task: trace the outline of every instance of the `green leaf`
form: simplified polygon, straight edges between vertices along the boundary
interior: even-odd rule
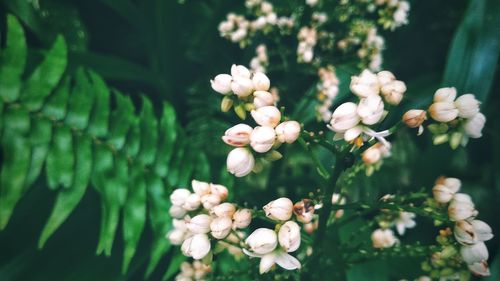
[[[59,185],[65,188],[69,188],[72,185],[74,168],[73,139],[71,130],[65,126],[54,127],[53,138],[49,152],[47,156],[45,171],[46,169],[48,187],[51,189],[56,189]]]
[[[90,78],[92,82],[93,91],[95,95],[95,104],[93,108],[89,123],[88,132],[92,135],[98,137],[103,137],[107,135],[108,131],[109,118],[110,104],[110,94],[108,89],[105,83],[99,75],[92,71],[89,71]]]
[[[39,239],[38,247],[42,248],[46,242],[51,236],[68,217],[72,212],[83,197],[88,186],[92,168],[92,141],[89,137],[81,135],[75,138],[75,144],[74,148],[75,152],[75,172],[71,188],[67,189],[62,189],[59,191],[53,208],[51,214],[46,223]]]
[[[189,181],[192,175],[192,173],[195,167],[197,154],[201,152],[194,149],[185,149],[185,154],[180,163],[179,163],[177,168],[179,171],[178,182],[177,180],[176,186],[185,186],[189,184]]]
[[[347,280],[351,281],[361,280],[365,280],[382,281],[389,280],[387,265],[384,261],[372,261],[361,264],[358,264],[347,271]]]
[[[125,143],[127,133],[135,119],[134,115],[135,109],[133,103],[129,97],[124,95],[118,91],[114,91],[114,94],[116,102],[116,109],[112,113],[110,119],[110,130],[108,142],[116,149],[119,150],[122,148]]]
[[[139,119],[140,118],[134,117],[129,131],[127,135],[126,143],[124,148],[128,157],[136,157],[140,149],[140,135],[141,133]]]
[[[26,135],[30,131],[31,121],[29,117],[29,114],[26,109],[15,106],[10,107],[6,108],[3,116],[4,128],[4,133],[16,133],[20,135]]]
[[[162,279],[163,281],[168,280],[174,276],[174,274],[178,272],[181,265],[187,258],[177,250],[172,255],[172,260],[171,260],[167,269]]]
[[[67,49],[65,41],[62,36],[58,36],[55,41],[52,48],[47,53],[43,62],[36,67],[36,68],[26,81],[21,94],[21,101],[27,106],[30,111],[35,111],[41,108],[45,99],[58,84],[66,68],[67,60]]]
[[[159,127],[159,134],[158,151],[156,157],[154,168],[156,173],[164,178],[167,175],[170,158],[172,157],[175,141],[177,137],[176,122],[177,122],[174,108],[168,103],[163,103],[163,111]]]
[[[136,248],[144,228],[146,220],[146,185],[144,177],[144,172],[138,167],[133,167],[131,178],[129,182],[127,198],[123,210],[123,237],[125,246],[124,249],[124,255],[122,268],[122,272],[126,273],[129,265],[136,251]]]
[[[143,96],[142,97],[142,108],[141,113],[139,119],[140,133],[140,151],[138,155],[138,160],[147,165],[151,164],[155,159],[156,152],[158,144],[158,123],[155,116],[152,105],[150,100]]]
[[[91,112],[94,98],[94,94],[89,80],[85,72],[82,68],[79,68],[76,73],[76,84],[72,91],[69,99],[67,115],[65,120],[67,124],[77,129],[84,130],[88,125],[89,117]]]
[[[2,138],[3,160],[0,175],[0,230],[5,228],[16,204],[23,194],[25,180],[29,169],[30,152],[29,141],[18,132],[12,131],[6,131]]]
[[[18,99],[20,91],[21,76],[24,70],[26,62],[27,50],[24,32],[22,27],[18,20],[13,15],[7,15],[7,31],[6,46],[4,50],[2,50],[0,58],[0,97],[7,102],[12,102]]]
[[[197,160],[195,162],[195,169],[193,177],[199,180],[206,181],[210,181],[210,175],[211,177],[210,170],[210,164],[208,158],[206,154],[201,152],[198,152],[197,156]]]
[[[62,82],[52,95],[49,96],[46,103],[44,105],[42,111],[49,119],[54,120],[61,120],[65,118],[66,114],[69,95],[70,89],[71,80],[69,76],[63,78]]]
[[[167,179],[170,186],[175,186],[179,183],[180,179],[180,175],[181,171],[180,170],[184,168],[179,165],[179,163],[181,163],[184,158],[186,151],[188,145],[185,140],[177,139],[174,150],[176,152],[172,158],[170,160]]]
[[[30,138],[29,136],[30,145],[32,148],[30,167],[26,180],[25,185],[27,189],[39,176],[48,153],[49,149],[49,145],[51,140],[52,134],[52,123],[48,120],[44,118],[35,118],[32,122],[32,128],[30,132]]]

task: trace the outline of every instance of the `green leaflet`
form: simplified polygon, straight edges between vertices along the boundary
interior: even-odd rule
[[[140,144],[141,139],[140,138],[141,130],[139,120],[140,122],[139,118],[135,117],[132,122],[130,129],[127,135],[126,141],[124,149],[128,157],[136,157],[139,152],[141,143]]]
[[[47,156],[45,169],[46,171],[48,187],[51,189],[56,189],[59,185],[65,188],[69,188],[72,185],[74,169],[73,139],[71,130],[65,126],[59,126],[54,128],[53,137],[49,152]]]
[[[12,102],[18,99],[20,91],[21,77],[26,63],[27,49],[23,28],[17,19],[11,15],[7,15],[7,30],[6,47],[2,50],[0,58],[0,97],[7,102]]]
[[[172,255],[172,260],[171,260],[167,269],[162,279],[164,281],[171,279],[174,275],[174,274],[178,272],[181,265],[187,258],[187,257],[182,254],[177,249]]]
[[[59,86],[52,95],[47,98],[47,102],[43,105],[42,111],[49,119],[54,120],[61,120],[65,118],[67,110],[67,105],[69,96],[71,80],[69,76],[65,76]]]
[[[121,149],[125,143],[127,133],[135,118],[134,115],[135,109],[133,104],[130,98],[117,91],[114,91],[114,95],[116,103],[116,109],[111,113],[110,120],[110,130],[109,134],[108,141],[115,149]]]
[[[65,70],[67,62],[67,49],[65,41],[62,36],[58,36],[55,41],[52,48],[47,53],[43,62],[37,66],[37,67],[25,82],[21,95],[21,101],[27,106],[30,111],[34,111],[38,110],[42,107],[44,100],[58,84]]]
[[[90,78],[92,85],[93,91],[95,95],[95,104],[91,114],[88,128],[88,132],[92,135],[98,137],[105,137],[108,132],[110,104],[110,95],[109,90],[106,85],[102,78],[98,76],[95,72],[89,71]]]
[[[125,246],[124,251],[124,255],[122,268],[122,272],[126,273],[129,265],[136,251],[136,248],[139,241],[146,222],[146,184],[144,175],[139,167],[133,167],[129,183],[127,197],[123,209],[123,238]]]
[[[182,159],[179,166],[183,168],[179,169],[176,170],[179,170],[178,176],[178,180],[176,184],[176,186],[187,186],[191,177],[196,163],[196,159],[198,151],[191,149],[185,149],[184,157]]]
[[[74,151],[75,149],[75,171],[72,186],[68,189],[61,189],[58,193],[53,209],[50,215],[39,238],[38,247],[42,248],[48,239],[70,215],[82,198],[87,188],[92,168],[92,140],[87,136],[82,135],[75,138]]]
[[[185,141],[181,139],[177,139],[174,150],[176,151],[176,153],[170,160],[168,171],[169,171],[167,179],[170,186],[175,186],[179,183],[180,177],[180,173],[181,167],[177,168],[179,164],[179,163],[184,162],[181,160],[185,157],[186,151],[186,147],[187,145]]]
[[[94,97],[94,93],[92,87],[88,78],[85,72],[82,68],[79,68],[76,73],[76,84],[71,93],[69,99],[67,115],[65,119],[66,123],[74,128],[82,130],[86,128],[88,125],[89,118],[93,103]]]
[[[193,178],[204,181],[210,181],[210,164],[208,158],[205,153],[198,153],[196,158],[195,163]]]
[[[142,96],[142,108],[141,113],[139,118],[140,134],[140,151],[138,155],[138,160],[142,162],[144,165],[148,165],[152,163],[155,159],[158,142],[158,123],[154,114],[152,105],[150,100]]]
[[[29,137],[30,145],[32,148],[31,158],[29,171],[26,180],[25,184],[25,188],[28,188],[38,177],[41,171],[49,150],[49,146],[52,136],[52,123],[48,120],[44,118],[32,119],[32,126]]]
[[[169,103],[164,103],[162,115],[159,127],[159,135],[158,150],[154,166],[155,172],[159,175],[163,177],[167,175],[168,169],[168,165],[173,152],[175,141],[177,137],[177,130],[174,129],[177,122],[174,109]]]

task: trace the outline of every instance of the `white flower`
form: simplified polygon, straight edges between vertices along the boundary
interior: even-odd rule
[[[212,219],[209,215],[203,214],[199,214],[190,219],[189,218],[186,222],[186,226],[189,231],[196,234],[201,234],[210,232],[210,224],[212,220]]]
[[[182,243],[181,250],[185,256],[191,257],[194,259],[198,260],[203,258],[210,252],[211,246],[210,242],[206,234],[195,234],[187,239]]]
[[[306,2],[305,0],[306,4],[312,7],[316,5],[318,2],[318,0],[306,0]]]
[[[172,205],[169,209],[169,213],[171,217],[179,219],[183,218],[187,213],[187,210],[182,207],[183,206]]]
[[[412,109],[408,111],[403,115],[402,119],[405,124],[409,127],[412,128],[416,128],[422,125],[423,123],[426,119],[427,118],[426,111],[418,109]]]
[[[456,90],[454,87],[450,87],[448,88],[441,88],[436,91],[434,95],[434,102],[452,102],[455,100],[457,93],[456,94]]]
[[[477,215],[474,204],[471,199],[469,195],[461,193],[458,193],[454,195],[452,200],[448,208],[448,214],[451,220],[454,221],[466,220]]]
[[[365,164],[366,165],[372,165],[378,162],[382,159],[382,154],[378,146],[374,145],[367,149],[362,153],[362,160]]]
[[[272,128],[276,127],[279,123],[281,119],[281,114],[279,110],[274,106],[264,106],[251,111],[251,114],[253,118],[258,125],[272,127]]]
[[[180,245],[182,244],[184,240],[186,235],[185,231],[179,229],[175,229],[175,228],[173,229],[167,233],[167,237],[171,244],[174,245]]]
[[[253,233],[249,235],[245,241],[246,244],[250,247],[251,251],[257,254],[267,254],[273,251],[276,247],[278,243],[278,239],[275,231],[265,228],[258,228]]]
[[[234,204],[228,203],[223,203],[219,205],[214,207],[213,206],[212,212],[218,217],[232,217],[236,210],[236,208]]]
[[[231,92],[231,88],[232,76],[228,74],[219,74],[212,80],[210,80],[212,89],[217,92],[223,94],[227,94]]]
[[[354,103],[350,102],[346,102],[337,107],[333,113],[330,122],[330,126],[329,128],[338,133],[342,133],[354,127],[359,123],[360,119],[357,113],[357,108],[358,106]]]
[[[255,164],[255,160],[252,154],[248,149],[244,148],[235,148],[228,154],[227,161],[227,169],[230,173],[235,175],[237,177],[242,177],[249,174],[252,170]]]
[[[236,228],[240,228],[240,229],[248,227],[248,226],[251,222],[252,218],[252,214],[250,210],[248,209],[240,209],[236,211],[233,216],[233,226]]]
[[[264,254],[259,254],[253,253],[243,248],[243,252],[247,255],[251,257],[257,257],[261,258],[259,269],[260,274],[266,273],[276,264],[285,269],[288,270],[300,269],[301,265],[299,261],[294,257],[290,255],[282,250],[277,250],[270,253]]]
[[[452,199],[454,194],[458,192],[461,186],[461,182],[460,180],[456,178],[451,178],[441,177],[436,180],[435,186],[433,188],[433,192],[434,198],[437,202],[442,203],[447,203]]]
[[[181,206],[185,203],[186,199],[188,198],[191,193],[188,189],[180,188],[176,189],[175,189],[170,196],[170,200],[172,204],[172,205]]]
[[[454,234],[457,241],[464,245],[476,244],[475,243],[487,241],[493,238],[492,230],[490,226],[486,223],[482,221],[478,220],[473,220],[471,221],[460,221],[456,222],[454,229]]]
[[[266,106],[273,106],[275,105],[275,101],[273,95],[270,93],[266,91],[255,91],[253,94],[254,98],[253,103],[255,107],[256,108],[260,108]]]
[[[345,141],[350,142],[354,141],[357,138],[363,133],[363,127],[361,126],[356,126],[344,132],[343,137]]]
[[[296,222],[292,221],[288,221],[282,225],[278,233],[278,240],[281,247],[287,252],[294,252],[299,248],[301,241],[300,226]]]
[[[372,233],[371,238],[373,245],[374,248],[387,248],[391,247],[397,243],[398,241],[396,237],[394,235],[393,231],[389,229],[377,229]]]
[[[210,210],[214,207],[220,204],[221,201],[220,197],[214,194],[208,194],[201,197],[201,201],[203,206],[206,210]]]
[[[256,72],[253,76],[252,80],[253,84],[255,90],[260,91],[268,91],[270,87],[270,81],[269,79],[264,73],[260,72]]]
[[[210,187],[209,183],[195,180],[192,180],[191,185],[193,189],[193,191],[201,197],[201,196],[206,195],[210,193]]]
[[[404,235],[406,229],[412,228],[416,226],[416,222],[413,219],[415,218],[415,214],[410,212],[400,212],[399,217],[394,221],[398,234],[400,235]]]
[[[238,77],[234,77],[232,82],[231,83],[231,88],[235,95],[239,97],[245,97],[250,95],[254,91],[253,84],[252,80],[248,78],[237,76]]]
[[[487,261],[489,257],[488,249],[484,243],[485,242],[481,242],[471,245],[463,245],[460,250],[461,255],[464,261],[468,264],[472,264],[480,262]]]
[[[474,275],[483,277],[491,275],[490,274],[490,273],[487,262],[485,261],[480,261],[482,262],[477,262],[472,264],[468,264],[468,267],[469,269]]]
[[[384,109],[384,104],[381,97],[377,95],[371,95],[361,99],[357,108],[357,112],[360,117],[362,122],[367,125],[372,125],[378,123],[381,119],[383,115]]]
[[[473,94],[466,94],[459,97],[455,100],[455,105],[458,110],[459,111],[458,116],[464,118],[470,118],[474,116],[478,113],[479,113],[479,107],[480,103],[475,97]]]
[[[292,143],[296,141],[300,134],[301,128],[300,124],[296,121],[287,121],[280,123],[275,129],[277,136],[277,140],[282,143]]]
[[[358,76],[352,76],[350,86],[351,91],[356,95],[361,98],[365,98],[371,95],[378,95],[380,87],[378,77],[370,71],[366,69]]]
[[[189,211],[193,211],[199,208],[201,204],[201,199],[199,195],[195,193],[191,193],[187,198],[184,204],[183,203],[183,208]]]
[[[243,124],[238,124],[234,126],[225,131],[225,134],[222,138],[225,143],[234,146],[239,147],[244,146],[250,143],[250,134],[252,133],[253,129],[249,125]]]
[[[210,186],[210,190],[211,194],[213,194],[219,197],[220,199],[220,201],[222,201],[226,200],[228,195],[228,191],[227,187],[224,186],[219,184],[215,184],[211,183]]]
[[[270,202],[262,208],[266,214],[266,216],[274,220],[285,221],[289,220],[291,218],[293,210],[293,202],[289,199],[285,197],[284,197],[277,199]]]
[[[381,71],[377,73],[377,76],[380,87],[381,85],[382,87],[391,82],[395,80],[397,80],[396,79],[393,73],[389,71]]]
[[[478,113],[471,118],[465,121],[464,125],[464,130],[467,135],[472,138],[480,138],[482,135],[482,130],[484,126],[486,121],[486,117],[481,113]]]
[[[213,220],[210,224],[211,235],[215,238],[218,239],[223,239],[230,233],[232,226],[232,221],[230,217],[218,217]]]
[[[264,126],[256,126],[250,136],[250,144],[254,151],[261,153],[264,153],[270,150],[273,146],[276,139],[276,133],[274,129],[270,127]]]
[[[249,70],[245,66],[241,65],[237,65],[233,64],[231,68],[231,74],[233,78],[240,77],[246,78],[250,78],[251,74]]]
[[[391,104],[392,105],[398,105],[401,101],[403,97],[403,96],[407,89],[405,83],[401,81],[397,80],[390,82],[382,87],[381,90],[383,96],[387,103]]]
[[[430,106],[428,111],[433,119],[439,122],[449,122],[457,118],[458,114],[458,110],[453,102],[435,102]]]

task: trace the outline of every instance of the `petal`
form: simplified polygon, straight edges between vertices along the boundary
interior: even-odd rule
[[[284,252],[279,252],[277,255],[275,262],[280,266],[285,269],[289,270],[300,269],[301,267],[299,260],[292,256]]]
[[[396,224],[396,228],[399,235],[404,235],[405,231],[405,227],[404,223],[399,222],[399,223]]]
[[[260,258],[264,256],[263,255],[257,254],[248,250],[244,248],[242,250],[247,256]]]
[[[268,272],[275,263],[276,261],[276,253],[273,252],[265,255],[262,257],[260,262],[259,269],[260,274],[262,274]]]

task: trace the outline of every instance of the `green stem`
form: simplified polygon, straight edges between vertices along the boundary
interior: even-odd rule
[[[308,143],[301,138],[299,138],[298,141],[301,146],[306,150],[314,163],[315,164],[319,175],[325,180],[329,178],[329,174],[328,172],[314,153],[311,148],[309,143]]]

